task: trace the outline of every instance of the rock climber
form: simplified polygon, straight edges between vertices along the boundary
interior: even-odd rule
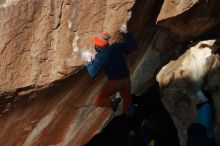
[[[108,80],[107,81],[103,87],[100,93],[94,98],[93,103],[95,106],[100,107],[108,107],[114,109],[112,110],[117,110],[117,107],[122,97],[123,102],[123,106],[122,109],[124,114],[128,115],[129,113],[129,108],[131,104],[132,97],[130,93],[131,92],[130,85],[131,87],[128,65],[127,67],[126,61],[124,57],[124,53],[129,50],[132,49],[136,48],[136,43],[134,39],[133,38],[132,34],[127,32],[127,28],[125,24],[123,24],[120,28],[120,35],[121,35],[126,39],[127,39],[125,42],[109,44],[110,35],[106,32],[102,32],[100,35],[96,35],[93,37],[93,41],[95,46],[96,53],[94,58],[92,58],[92,56],[87,55],[87,61],[85,64],[86,68],[88,72],[91,77],[95,77],[97,75],[101,68],[103,68]],[[112,102],[111,96],[116,94],[119,91],[121,98],[115,98],[114,102],[113,100]]]

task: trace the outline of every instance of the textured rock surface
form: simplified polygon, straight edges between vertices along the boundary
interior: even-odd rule
[[[0,117],[0,145],[8,146],[33,145],[51,145],[74,146],[83,145],[99,130],[109,117],[110,110],[96,109],[90,105],[92,99],[100,89],[104,81],[102,76],[94,80],[90,79],[85,70],[77,71],[83,63],[79,55],[83,47],[93,48],[91,36],[96,33],[107,30],[112,36],[111,42],[117,39],[117,30],[121,23],[129,20],[128,27],[134,34],[135,38],[138,42],[139,47],[128,56],[129,64],[132,75],[132,92],[136,94],[142,93],[155,82],[155,78],[161,67],[167,63],[172,57],[177,58],[184,50],[184,44],[175,43],[172,39],[178,40],[186,40],[199,36],[219,23],[219,12],[217,0],[199,1],[165,1],[160,12],[163,1],[129,0],[124,1],[114,0],[32,0],[1,0],[0,5],[0,52],[0,95]],[[207,41],[195,45],[176,61],[171,62],[161,70],[157,78],[163,88],[163,102],[173,118],[178,129],[182,145],[185,145],[186,127],[194,120],[195,108],[190,99],[180,91],[185,90],[190,92],[191,80],[200,87],[205,84],[212,94],[216,105],[217,113],[220,113],[219,100],[220,93],[219,76],[219,56],[211,54],[211,49],[214,41]],[[159,13],[158,24],[167,29],[171,38],[155,26],[156,18]],[[219,116],[217,125],[220,125],[220,118]],[[216,132],[219,133],[219,126],[217,126]],[[201,14],[201,10],[208,12]],[[13,139],[7,139],[13,135]]]
[[[165,0],[163,6],[159,15],[157,19],[157,23],[165,29],[170,35],[173,39],[180,41],[193,39],[198,38],[202,36],[207,35],[206,37],[220,36],[219,35],[219,29],[215,26],[219,25],[220,21],[220,2],[217,0],[183,0],[185,1],[177,0]]]
[[[0,125],[1,129],[0,136],[0,145],[5,146],[34,146],[41,145],[46,146],[50,145],[71,146],[81,146],[93,136],[97,132],[102,128],[102,124],[106,121],[110,113],[109,109],[95,108],[89,104],[93,96],[95,95],[102,84],[100,78],[95,81],[90,79],[85,70],[83,70],[73,77],[66,79],[58,84],[45,90],[35,97],[31,96],[25,96],[18,98],[16,104],[12,105],[10,112],[7,112],[7,114],[0,118]],[[81,92],[83,88],[84,92]]]
[[[0,35],[0,62],[2,62],[0,68],[0,93],[12,92],[18,89],[38,87],[47,85],[56,80],[61,79],[75,70],[77,66],[83,65],[79,54],[81,49],[85,47],[93,48],[91,47],[92,42],[91,35],[104,30],[108,31],[112,34],[116,31],[122,22],[126,22],[130,15],[129,9],[133,6],[133,0],[129,0],[121,2],[114,0],[103,1],[101,0],[96,1],[62,0],[45,1],[41,0],[30,0],[22,1],[17,0],[15,1],[8,1],[5,3],[0,5],[0,31],[2,32]]]
[[[90,139],[94,135],[109,116],[109,111],[101,110],[95,110],[92,106],[86,107],[98,91],[104,80],[98,79],[94,83],[89,78],[85,71],[78,72],[77,74],[73,75],[73,79],[67,79],[63,82],[53,83],[56,80],[63,78],[68,74],[74,72],[74,67],[83,64],[78,56],[79,50],[85,47],[92,47],[91,35],[104,30],[108,31],[113,35],[117,30],[119,25],[130,17],[130,11],[133,1],[99,1],[17,1],[14,4],[2,6],[2,10],[5,14],[9,8],[14,7],[11,10],[13,14],[16,12],[16,18],[22,19],[14,23],[10,22],[10,27],[6,29],[5,34],[12,33],[13,37],[6,47],[4,45],[7,40],[2,42],[4,48],[1,57],[6,56],[2,60],[7,57],[11,63],[9,68],[5,63],[0,67],[5,68],[1,73],[9,76],[0,79],[5,81],[1,86],[1,91],[12,91],[11,96],[4,96],[1,100],[4,106],[1,109],[3,113],[0,123],[2,130],[0,133],[0,144],[8,146],[17,145],[82,145]],[[145,0],[135,2],[133,15],[129,24],[130,29],[134,32],[135,37],[141,41],[139,43],[140,47],[135,52],[129,56],[131,69],[134,70],[136,64],[139,64],[139,60],[147,49],[152,40],[152,36],[157,32],[154,40],[159,41],[160,34],[164,34],[151,24],[155,22],[155,15],[159,10],[161,3],[150,1],[146,4]],[[18,8],[27,9],[24,5],[34,11],[28,23],[30,25],[24,33],[21,25],[13,30],[8,29],[15,27],[16,23],[21,24],[25,23],[27,18],[23,11],[22,15]],[[152,41],[153,46],[157,46],[152,52],[165,49],[169,49],[169,45],[161,46]],[[14,131],[13,140],[8,141],[7,137]],[[160,37],[165,42],[169,40],[165,34]],[[141,18],[139,11],[144,5],[146,8],[141,10],[144,14]],[[156,75],[155,71],[158,67],[152,69],[149,73]],[[52,82],[55,87],[46,88]],[[136,28],[147,27],[144,31]],[[39,91],[38,86],[43,86],[43,90]],[[22,59],[16,56],[23,56],[28,59]],[[145,82],[152,82],[151,77]],[[4,25],[6,20],[3,19],[1,24]],[[136,83],[142,79],[135,78]],[[112,41],[117,37],[114,34]],[[141,77],[135,74],[142,72],[138,72],[133,75]],[[19,29],[20,34],[16,34]],[[15,74],[16,80],[13,79]],[[26,49],[29,51],[21,51]],[[12,93],[16,90],[15,94]]]
[[[201,85],[201,83],[204,77],[211,68],[212,64],[207,63],[207,58],[211,56],[211,51],[212,51],[209,47],[213,45],[215,42],[215,40],[211,40],[207,41],[204,41],[199,43],[195,46],[194,46],[181,56],[178,60],[172,61],[161,69],[157,76],[157,80],[160,81],[160,85],[162,86],[166,86],[173,82],[175,80],[185,78],[189,78],[189,79],[194,81],[199,85]]]
[[[219,60],[219,55],[215,55],[211,53],[213,51],[211,49],[216,40],[211,40],[209,41],[204,41],[200,42],[194,46],[184,53],[181,57],[174,61],[172,61],[162,68],[157,76],[157,80],[160,84],[160,86],[164,88],[163,93],[163,101],[166,107],[172,116],[179,132],[179,136],[181,140],[181,143],[185,145],[186,139],[186,131],[188,127],[195,119],[196,110],[194,102],[192,100],[191,95],[195,94],[196,86],[200,89],[206,87],[210,84],[210,89],[208,89],[212,94],[216,104],[217,110],[219,110],[218,100],[219,82],[218,83],[219,77],[219,73],[217,76],[217,72],[219,72],[218,64]],[[206,76],[210,76],[208,83],[206,80]],[[191,94],[185,94],[184,90],[185,91]],[[217,114],[218,118],[219,120],[219,114]],[[216,79],[217,81],[211,82]],[[216,127],[219,128],[219,126]]]
[[[96,109],[90,105],[92,99],[102,85],[103,80],[97,79],[96,82],[92,81],[84,70],[61,82],[59,80],[66,78],[68,74],[72,74],[78,70],[82,64],[81,58],[79,57],[80,51],[83,47],[93,48],[91,36],[102,31],[108,31],[112,36],[117,31],[122,22],[126,22],[130,15],[130,9],[133,4],[133,0],[122,1],[112,0],[103,1],[103,0],[90,1],[86,0],[50,0],[46,1],[42,0],[9,0],[0,2],[0,29],[2,33],[0,35],[0,59],[1,63],[0,68],[0,92],[1,96],[0,101],[0,108],[1,112],[0,123],[1,130],[0,135],[0,145],[9,146],[18,145],[16,146],[45,145],[80,146],[87,142],[93,135],[100,130],[102,125],[108,119],[109,111],[101,109]],[[8,139],[9,135],[14,138],[11,140]]]

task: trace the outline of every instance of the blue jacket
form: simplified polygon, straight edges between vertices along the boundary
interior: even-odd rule
[[[124,53],[129,49],[132,49],[137,47],[136,43],[133,38],[132,34],[128,33],[125,37],[127,38],[127,42],[119,43],[115,43],[111,45],[106,46],[100,49],[95,56],[94,60],[86,64],[86,67],[88,72],[91,77],[95,77],[98,73],[101,68],[103,67],[104,71],[107,76],[109,80],[115,80],[123,78],[127,76],[129,76],[129,70],[127,66],[126,61],[124,57]]]

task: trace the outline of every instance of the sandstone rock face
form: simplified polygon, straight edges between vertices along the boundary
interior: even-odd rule
[[[102,86],[104,81],[101,77],[95,80],[91,80],[88,76],[85,70],[81,70],[63,81],[55,82],[56,80],[64,78],[70,73],[74,73],[76,68],[82,64],[79,55],[80,50],[86,47],[92,48],[91,36],[96,33],[104,30],[113,34],[112,41],[116,38],[118,26],[123,22],[126,22],[131,15],[129,26],[138,42],[139,47],[132,53],[128,57],[132,75],[132,82],[135,83],[133,87],[134,93],[142,93],[146,88],[137,89],[141,86],[150,85],[160,66],[164,65],[164,60],[168,61],[173,52],[179,45],[170,40],[167,35],[151,24],[155,21],[155,14],[159,11],[161,4],[154,1],[148,1],[142,0],[136,2],[131,14],[130,9],[134,2],[132,1],[100,1],[81,1],[77,0],[67,1],[15,1],[15,3],[5,3],[1,8],[6,11],[13,6],[12,13],[16,13],[17,22],[7,24],[15,27],[8,26],[5,30],[5,34],[11,32],[13,37],[17,35],[16,31],[20,30],[20,34],[12,39],[3,52],[11,62],[10,69],[5,63],[0,67],[8,69],[2,72],[3,76],[6,74],[12,78],[4,77],[1,78],[5,83],[1,85],[1,92],[16,90],[16,95],[12,94],[13,98],[5,97],[3,101],[7,103],[3,108],[2,118],[0,118],[0,127],[2,127],[2,132],[0,132],[0,144],[5,146],[18,145],[55,145],[70,146],[74,145],[79,146],[85,144],[102,126],[109,117],[109,109],[96,109],[91,104],[91,100],[95,96]],[[27,21],[26,12],[20,13],[20,8],[34,11],[28,20],[30,26],[23,33],[22,26],[16,28],[16,23],[23,24]],[[143,80],[143,73],[148,68],[141,69],[146,65],[152,68],[148,72],[148,77]],[[13,140],[8,141],[7,138],[14,130],[18,131],[13,136]],[[9,17],[1,20],[2,26],[6,22],[13,19]],[[15,81],[11,83],[14,74],[17,77]],[[39,91],[38,86],[42,86],[45,88]],[[27,59],[20,58],[15,56],[25,56]],[[145,15],[140,16],[139,10]],[[51,84],[53,82],[53,87],[46,87]],[[25,5],[30,9],[23,8]],[[19,51],[13,51],[14,48]],[[19,75],[17,71],[21,72]],[[24,68],[25,72],[21,69]],[[13,31],[9,29],[13,28]],[[1,44],[5,44],[6,41]]]
[[[77,0],[51,0],[47,1],[39,0],[28,0],[24,1],[20,0],[7,1],[1,1],[0,10],[0,31],[2,32],[0,35],[0,60],[1,64],[0,69],[0,91],[1,95],[19,90],[20,91],[35,87],[36,88],[48,85],[55,81],[63,78],[74,71],[77,67],[82,65],[83,63],[80,57],[80,50],[86,47],[92,49],[93,46],[91,36],[102,31],[107,31],[111,34],[114,34],[118,29],[122,22],[126,22],[130,15],[130,9],[134,3],[133,0],[129,0],[121,2],[115,0],[101,1],[103,0],[93,1],[89,1],[85,0],[81,1]]]
[[[199,87],[205,86],[212,94],[217,112],[220,113],[219,100],[220,92],[219,71],[220,65],[219,55],[212,54],[212,48],[215,40],[200,42],[187,51],[177,60],[166,65],[172,57],[179,56],[183,51],[183,44],[172,41],[188,40],[202,35],[210,29],[219,24],[219,5],[217,0],[200,1],[196,0],[189,1],[175,1],[165,0],[162,7],[162,1],[130,0],[47,0],[0,0],[0,7],[0,55],[0,125],[1,129],[0,136],[0,145],[9,146],[51,145],[74,146],[84,145],[95,133],[99,132],[103,125],[109,117],[110,113],[109,109],[96,108],[91,105],[92,98],[99,92],[105,80],[101,74],[96,80],[91,79],[83,68],[80,53],[82,49],[89,48],[93,50],[92,35],[106,30],[112,35],[110,43],[118,39],[118,29],[121,24],[128,21],[128,28],[133,32],[139,47],[128,55],[129,65],[131,72],[132,92],[137,95],[141,94],[154,82],[157,74],[157,80],[163,89],[163,102],[173,118],[178,129],[181,145],[185,146],[186,138],[186,129],[194,120],[196,109],[191,99],[183,91],[190,93],[194,91],[194,83]],[[155,26],[156,17],[159,13],[158,24],[168,30],[168,34]],[[220,116],[217,120],[216,132],[219,137]],[[13,139],[7,140],[10,135]],[[207,12],[201,14],[201,10]]]
[[[86,0],[20,0],[7,0],[0,3],[0,31],[0,59],[1,63],[0,68],[0,109],[1,113],[0,122],[1,127],[0,138],[0,145],[9,146],[51,145],[74,146],[84,145],[101,127],[109,117],[109,109],[97,109],[90,105],[92,99],[100,89],[103,80],[99,79],[99,82],[95,82],[89,78],[85,70],[73,75],[73,79],[66,79],[66,84],[60,83],[60,80],[64,79],[70,74],[76,73],[83,63],[80,57],[80,49],[87,48],[93,49],[92,40],[92,35],[104,31],[108,31],[114,37],[117,33],[119,27],[122,23],[127,21],[131,14],[130,10],[134,2],[133,0],[120,1],[116,0],[109,0],[105,1],[101,0],[90,1]],[[48,87],[55,84],[58,79],[60,85],[58,88]],[[8,139],[8,135],[13,136],[13,140]]]
[[[205,87],[209,90],[213,97],[214,101],[216,104],[217,113],[219,112],[218,98],[218,90],[217,89],[219,85],[219,73],[217,76],[218,69],[219,55],[215,55],[211,53],[212,51],[211,49],[216,40],[210,40],[208,41],[203,41],[198,43],[185,52],[181,57],[174,61],[172,61],[162,68],[157,76],[157,80],[163,88],[163,102],[168,110],[172,116],[179,132],[179,136],[181,140],[182,145],[186,145],[186,131],[189,125],[193,123],[195,120],[196,111],[195,102],[192,100],[195,95],[196,91]],[[206,79],[208,75],[210,77],[208,81]],[[218,118],[219,120],[219,114],[217,114]],[[187,91],[190,94],[186,94]],[[216,128],[219,128],[218,124]],[[218,79],[215,81],[213,80]]]
[[[157,19],[159,21],[167,19],[173,17],[177,16],[185,12],[191,8],[196,4],[199,3],[199,0],[187,0],[183,2],[184,1],[175,0],[177,1],[173,0],[175,1],[168,0],[165,0],[162,7],[159,15]]]
[[[0,117],[0,125],[1,129],[0,136],[0,145],[5,146],[35,146],[40,145],[47,146],[51,145],[70,146],[83,146],[97,131],[98,133],[110,114],[110,109],[96,108],[90,104],[92,99],[101,87],[103,82],[100,78],[95,81],[88,76],[85,70],[81,70],[79,73],[43,91],[34,98],[31,96],[24,96],[17,99],[17,104],[11,104],[11,110]]]
[[[220,19],[220,2],[217,0],[186,0],[182,1],[178,0],[165,0],[159,15],[157,19],[157,23],[165,29],[170,35],[173,39],[180,41],[194,39],[200,37],[205,34],[209,32],[210,33],[215,33],[217,36],[216,31],[219,33],[218,27],[215,26],[219,25]]]
[[[159,81],[161,86],[167,86],[175,80],[179,79],[188,78],[194,81],[200,86],[202,82],[204,77],[212,67],[212,64],[208,64],[208,59],[211,55],[211,50],[209,47],[213,45],[215,41],[216,40],[210,40],[208,41],[204,41],[199,43],[184,53],[178,60],[172,61],[161,69],[157,76],[157,80]]]

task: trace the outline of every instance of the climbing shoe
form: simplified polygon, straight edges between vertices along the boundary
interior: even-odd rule
[[[113,112],[117,111],[119,105],[121,101],[121,98],[114,98],[112,101],[112,108]]]

